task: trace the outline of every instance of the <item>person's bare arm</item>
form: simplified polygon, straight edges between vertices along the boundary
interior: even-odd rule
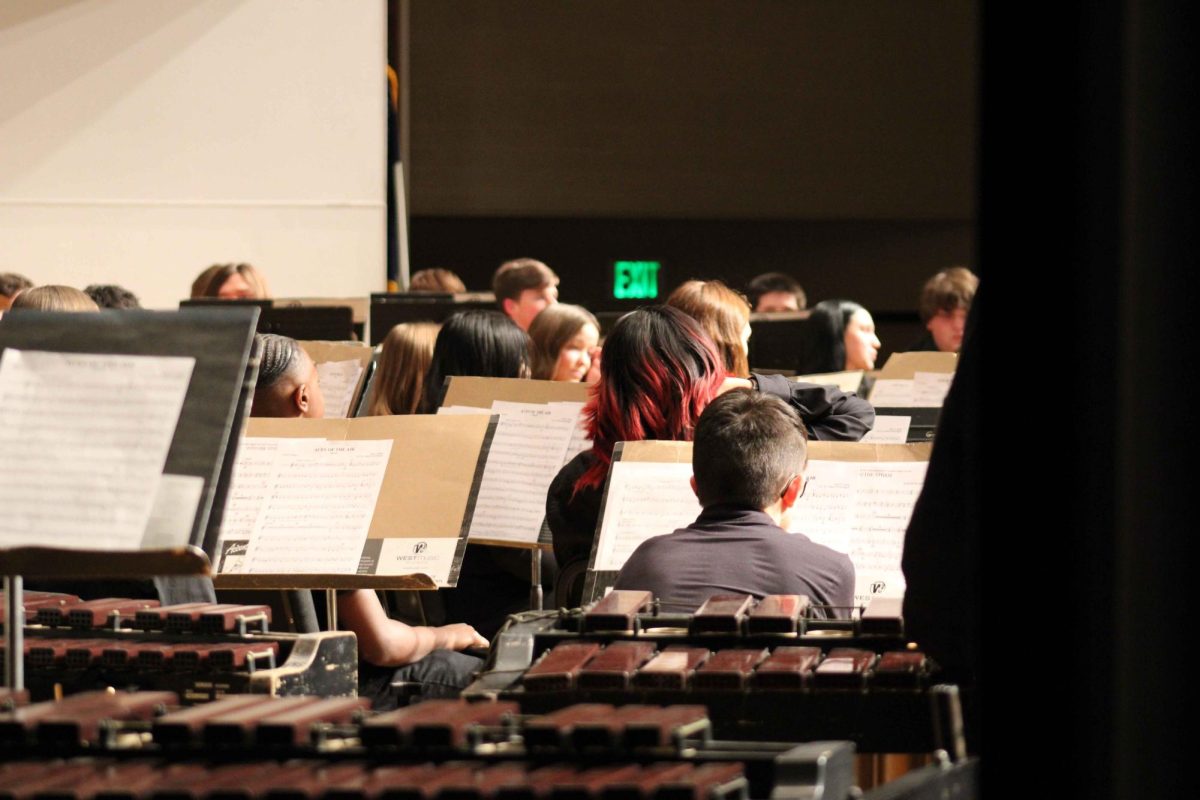
[[[403,666],[419,660],[438,648],[459,651],[469,647],[486,647],[489,642],[467,624],[455,624],[437,627],[411,626],[388,617],[373,590],[357,590],[338,596],[339,628],[355,632],[358,640],[359,655],[364,660],[378,666]]]

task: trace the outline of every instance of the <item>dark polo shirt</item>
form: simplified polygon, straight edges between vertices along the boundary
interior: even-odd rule
[[[711,596],[722,594],[749,594],[760,598],[770,594],[806,594],[814,604],[843,605],[837,616],[847,616],[853,601],[855,570],[848,556],[813,542],[803,534],[786,532],[761,510],[729,506],[706,507],[694,523],[677,531],[645,541],[632,554],[619,573],[614,589],[650,590],[668,612],[692,612]]]

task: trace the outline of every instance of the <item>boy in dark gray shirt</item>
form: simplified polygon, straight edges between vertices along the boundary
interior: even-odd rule
[[[803,534],[786,532],[781,526],[784,515],[802,495],[807,458],[804,425],[795,411],[777,397],[736,389],[717,397],[699,417],[694,436],[692,486],[704,511],[690,526],[642,542],[621,569],[614,588],[651,590],[669,612],[693,612],[709,597],[720,594],[806,594],[814,604],[834,606],[834,616],[848,616],[853,602],[855,571],[847,555],[813,542]]]

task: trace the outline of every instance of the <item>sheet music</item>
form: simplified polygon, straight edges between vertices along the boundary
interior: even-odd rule
[[[897,443],[902,444],[906,443],[911,423],[911,416],[876,415],[874,426],[860,441],[871,443]]]
[[[141,543],[196,360],[191,357],[58,353],[7,348],[0,359],[0,515],[0,547],[43,545],[92,550],[137,549]]]
[[[663,463],[614,461],[610,472],[594,570],[619,570],[638,545],[649,538],[670,533],[693,522],[700,515],[701,507],[690,486],[692,467],[690,463]]]
[[[575,416],[575,426],[572,431],[564,459],[564,464],[570,461],[577,455],[592,448],[593,442],[589,437],[586,426],[586,419],[583,415],[584,402],[556,401],[549,404],[549,405],[572,410]]]
[[[856,571],[855,603],[866,603],[873,595],[902,596],[904,585],[900,564],[907,525],[924,480],[928,462],[838,462],[812,460],[806,472],[812,482],[785,522],[789,531],[803,533],[813,540],[849,554]]]
[[[881,379],[876,380],[871,391],[870,402],[875,407],[895,408],[900,407],[914,407],[914,388],[912,380],[904,379]]]
[[[392,447],[391,440],[328,441],[321,439],[259,439],[248,437],[242,443],[234,473],[220,547],[227,571],[287,574],[325,573],[356,574]],[[239,559],[239,542],[246,542],[244,558]]]
[[[347,361],[323,362],[316,364],[319,382],[325,401],[325,418],[347,418],[356,388],[363,371],[363,364],[357,360],[345,360]]]
[[[562,466],[564,457],[578,414],[576,410],[551,404],[537,404],[493,401],[492,413],[499,413],[499,420],[487,457],[469,533],[470,538],[485,538],[527,544],[536,543],[545,513],[546,497],[550,484]]]
[[[453,559],[459,540],[455,538],[428,538],[424,539],[404,538],[391,538],[382,540],[376,575],[407,575],[415,573],[426,573],[440,588],[449,586],[449,574],[453,566]]]
[[[913,382],[914,405],[921,407],[935,407],[940,408],[950,387],[954,373],[915,372]]]

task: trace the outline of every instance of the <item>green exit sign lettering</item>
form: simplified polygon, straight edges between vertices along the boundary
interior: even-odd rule
[[[658,261],[614,261],[613,295],[614,299],[654,299],[658,297],[658,277],[661,265]]]

